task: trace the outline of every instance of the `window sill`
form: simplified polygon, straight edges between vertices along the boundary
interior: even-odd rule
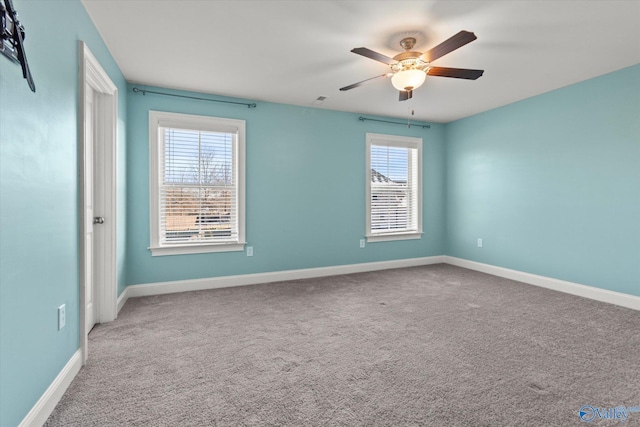
[[[203,244],[197,245],[170,246],[156,247],[150,247],[147,249],[151,250],[153,256],[179,255],[186,254],[211,253],[220,252],[236,252],[243,251],[246,243],[237,243],[232,243]]]
[[[380,242],[391,241],[408,240],[412,240],[421,239],[423,232],[406,232],[404,233],[395,233],[383,234],[367,235],[366,238],[368,243]]]

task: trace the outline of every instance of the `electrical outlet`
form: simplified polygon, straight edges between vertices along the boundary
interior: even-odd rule
[[[360,248],[364,248],[365,246],[365,239],[360,239]]]
[[[482,238],[478,238],[477,241],[477,247],[482,248],[483,246],[483,240]]]
[[[66,311],[65,304],[64,304],[58,307],[58,330],[60,330],[65,327],[66,321]]]
[[[247,256],[249,257],[253,256],[253,248],[252,246],[248,246],[247,249]]]

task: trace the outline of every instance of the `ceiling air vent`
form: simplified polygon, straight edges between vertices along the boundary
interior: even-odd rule
[[[319,96],[318,98],[311,103],[314,105],[320,105],[328,98],[325,96]]]

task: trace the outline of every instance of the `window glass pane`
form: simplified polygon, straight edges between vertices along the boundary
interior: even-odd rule
[[[407,164],[408,149],[405,148],[371,145],[371,166],[373,170],[382,175],[390,181],[397,183],[406,183],[408,179],[408,171]]]
[[[201,135],[201,147],[200,160],[201,178],[203,184],[228,185],[233,185],[233,169],[232,164],[233,160],[232,151],[232,146],[234,135],[226,133],[203,133]]]
[[[189,241],[197,237],[198,233],[198,228],[196,222],[199,203],[199,196],[200,190],[196,187],[165,187],[161,194],[161,228],[164,232],[166,242],[172,243]]]
[[[164,129],[164,183],[169,184],[198,184],[199,180],[199,146],[200,132],[177,129]]]

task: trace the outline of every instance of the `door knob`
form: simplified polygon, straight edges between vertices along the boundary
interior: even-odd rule
[[[103,224],[104,222],[104,218],[102,217],[94,217],[93,222],[93,224]]]

